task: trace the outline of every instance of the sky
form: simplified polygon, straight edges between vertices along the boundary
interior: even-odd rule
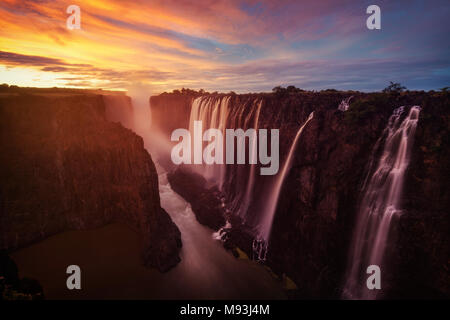
[[[148,87],[154,92],[170,91],[181,87],[225,92],[234,91],[239,93],[269,91],[274,87],[291,85],[310,90],[332,89],[378,91],[389,85],[389,81],[399,82],[411,90],[430,90],[450,86],[450,4],[448,0],[419,1],[415,0],[320,0],[308,1],[290,0],[245,1],[231,0],[104,0],[100,1],[84,0],[0,0],[0,83],[37,87],[69,87],[126,90],[137,87]],[[81,8],[81,30],[70,30],[66,27],[67,7],[73,3]],[[370,30],[365,26],[368,15],[365,10],[372,3],[381,8],[381,30]]]

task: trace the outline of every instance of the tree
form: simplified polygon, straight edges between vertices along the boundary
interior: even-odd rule
[[[272,92],[277,93],[281,93],[285,90],[284,88],[280,86],[277,86],[273,88],[272,91]]]
[[[301,89],[291,85],[286,88],[284,88],[281,86],[277,86],[272,89],[272,92],[276,94],[278,94],[295,93],[303,92],[305,91]]]
[[[399,93],[404,91],[405,89],[406,91],[406,87],[400,85],[402,84],[398,83],[395,83],[391,81],[390,80],[390,85],[384,89],[383,88],[382,92],[387,93]]]

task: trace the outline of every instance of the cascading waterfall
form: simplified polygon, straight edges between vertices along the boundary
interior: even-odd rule
[[[251,200],[255,181],[255,176],[256,164],[250,164],[250,171],[249,178],[244,199],[243,208],[242,212],[246,213],[250,205]],[[255,112],[256,112],[254,123],[255,132],[255,136],[257,134],[259,121],[259,117],[262,104],[262,100],[258,102],[258,106]],[[257,157],[257,144],[255,143],[252,148],[250,157],[254,159],[258,158]],[[244,223],[245,221],[245,215],[244,218]]]
[[[291,146],[287,157],[281,170],[276,177],[275,184],[267,200],[264,213],[260,221],[257,232],[258,232],[257,238],[253,242],[253,253],[257,260],[265,260],[267,254],[268,244],[270,236],[272,224],[277,207],[278,200],[284,180],[291,166],[294,153],[299,140],[305,127],[313,118],[314,112],[312,112],[304,123],[299,129]]]
[[[251,98],[245,103],[239,103],[236,107],[231,107],[230,96],[203,96],[193,100],[192,105],[189,123],[190,124],[189,131],[194,135],[194,121],[202,121],[203,130],[214,128],[220,130],[225,138],[227,128],[239,128],[245,130],[249,128],[253,119],[253,127],[255,130],[255,136],[257,130],[262,100]],[[241,193],[236,197],[227,200],[232,203],[231,208],[244,218],[249,205],[250,200],[255,178],[255,165],[250,165],[250,169],[247,178],[247,185],[245,194]],[[204,164],[196,171],[205,177],[209,182],[215,184],[222,192],[227,174],[234,174],[237,172],[231,172],[227,173],[227,164],[220,164],[208,165]],[[256,160],[257,151],[257,147],[254,143],[249,156]],[[241,169],[241,175],[246,173]]]
[[[212,128],[220,130],[224,136],[229,112],[229,103],[230,97],[225,96],[217,98],[213,97],[200,97],[195,99],[192,103],[189,125],[190,125],[189,130],[193,136],[194,134],[194,130],[193,125],[194,121],[202,121],[204,131],[205,130]],[[207,180],[213,180],[218,186],[220,190],[222,189],[226,170],[226,164],[216,164],[214,165],[202,165],[200,172]]]
[[[349,105],[350,101],[353,97],[354,96],[351,96],[347,98],[342,100],[338,107],[338,110],[345,112],[346,111],[349,109]]]
[[[251,200],[251,192],[253,192],[253,187],[256,173],[255,164],[250,164],[246,165],[238,165],[230,166],[227,173],[227,181],[230,188],[226,191],[231,194],[229,201],[230,200],[229,210],[239,216],[245,221],[247,220],[249,212],[249,208]],[[234,108],[232,110],[230,117],[229,128],[241,129],[246,130],[251,129],[255,129],[253,139],[257,133],[255,124],[257,124],[259,120],[259,115],[262,102],[261,99],[250,98],[246,101],[242,101]],[[257,147],[255,143],[250,150],[249,158],[257,156]],[[236,189],[231,187],[233,184],[243,186],[243,188]],[[252,127],[252,118],[254,119]],[[244,185],[246,190],[244,193]]]
[[[374,171],[369,167],[368,177],[363,188],[364,195],[362,199],[357,218],[357,222],[350,256],[348,272],[343,294],[345,298],[356,299],[376,299],[378,290],[368,290],[364,277],[367,277],[366,270],[368,266],[373,265],[382,266],[384,256],[393,219],[402,213],[400,203],[406,169],[409,163],[413,140],[419,117],[420,107],[414,106],[410,110],[407,116],[401,120],[404,107],[396,109],[390,118],[387,126],[375,147],[380,146],[381,142],[385,139],[383,150],[377,166]],[[375,163],[372,158],[371,163]]]
[[[197,172],[204,176],[209,182],[215,184],[224,195],[228,210],[241,217],[243,222],[254,231],[253,252],[253,259],[262,261],[266,259],[268,243],[272,224],[282,186],[291,166],[296,147],[303,131],[306,126],[313,117],[313,112],[299,129],[290,147],[289,152],[281,169],[270,186],[269,197],[262,197],[255,194],[257,169],[257,164],[227,166],[226,164],[199,165]],[[236,105],[232,105],[230,96],[222,96],[204,96],[193,99],[189,123],[189,129],[192,135],[194,134],[194,121],[202,121],[204,131],[211,128],[219,129],[225,138],[225,129],[254,129],[255,136],[259,127],[259,118],[262,106],[262,99],[251,97],[241,100]],[[256,205],[263,209],[249,219],[249,211],[255,198],[262,202]],[[253,144],[249,151],[248,159],[256,159],[257,153],[257,145]],[[269,183],[271,178],[257,177]],[[235,185],[242,186],[236,189]],[[229,185],[234,186],[229,189]]]

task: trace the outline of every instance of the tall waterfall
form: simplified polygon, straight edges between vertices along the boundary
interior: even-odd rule
[[[194,134],[193,125],[194,121],[202,121],[204,130],[212,128],[221,130],[222,134],[225,135],[226,126],[229,113],[229,103],[230,97],[226,96],[224,97],[202,97],[198,98],[193,101],[191,111],[189,123],[189,130],[193,136]],[[226,169],[226,164],[216,164],[214,165],[202,165],[200,173],[208,180],[213,180],[218,185],[219,189],[222,189],[224,181]]]
[[[193,134],[194,129],[193,127],[194,121],[202,121],[204,131],[211,128],[219,129],[225,138],[225,129],[238,128],[245,130],[250,128],[255,129],[255,136],[257,131],[262,100],[258,98],[249,98],[245,101],[234,106],[231,106],[231,96],[203,96],[193,100],[192,105],[189,123],[189,131]],[[244,166],[234,166],[234,168],[225,164],[217,164],[209,165],[203,164],[196,171],[201,174],[210,182],[216,185],[220,191],[229,191],[224,189],[224,185],[228,175],[239,175],[240,182],[246,185],[245,192],[240,191],[228,198],[232,204],[231,209],[244,218],[250,203],[256,173],[255,164],[248,165],[249,169]],[[257,153],[257,147],[255,142],[250,150],[249,158],[256,159]]]
[[[256,164],[250,164],[251,168],[250,169],[249,179],[248,182],[244,199],[243,208],[243,212],[247,212],[248,208],[249,208],[253,192],[253,189],[255,181],[255,176]],[[255,128],[255,134],[257,134],[258,126],[259,122],[259,118],[262,102],[263,101],[259,101],[258,106],[256,110],[256,114],[254,118],[254,123],[253,127]],[[257,145],[255,142],[251,151],[250,150],[252,159],[256,159],[257,155]],[[244,219],[245,221],[245,217],[244,215]]]
[[[366,270],[369,265],[376,265],[383,268],[383,259],[388,241],[391,225],[395,217],[402,214],[401,205],[401,198],[405,174],[409,163],[413,140],[419,117],[420,107],[414,106],[410,110],[407,116],[401,121],[405,107],[401,107],[395,110],[389,120],[388,124],[376,145],[376,149],[384,140],[384,146],[375,170],[369,167],[368,177],[363,188],[363,194],[357,218],[357,222],[350,255],[349,266],[343,294],[345,298],[356,299],[375,299],[379,290],[375,289],[369,290],[366,285]],[[377,162],[372,159],[372,164]],[[383,283],[380,288],[383,289]]]
[[[352,96],[349,97],[342,100],[338,107],[338,110],[345,112],[346,111],[350,108],[349,107],[350,100],[354,97]]]
[[[286,176],[292,164],[292,161],[295,150],[302,133],[307,124],[313,119],[313,111],[304,123],[299,129],[290,148],[288,155],[281,170],[276,177],[275,183],[267,199],[267,202],[265,206],[265,210],[258,227],[258,236],[254,241],[253,246],[254,254],[258,260],[265,260],[273,221],[277,206],[279,196]]]
[[[278,201],[282,186],[291,166],[297,144],[305,127],[313,117],[313,112],[299,129],[291,145],[285,161],[277,175],[272,177],[258,176],[258,164],[234,165],[217,164],[209,165],[197,165],[196,171],[204,176],[208,182],[216,185],[223,194],[229,211],[241,217],[243,223],[253,231],[255,239],[253,243],[254,258],[258,260],[265,260],[272,225]],[[255,136],[260,125],[259,119],[263,102],[261,98],[248,97],[235,102],[231,96],[204,96],[193,99],[189,123],[189,131],[194,135],[194,121],[202,121],[203,131],[212,128],[218,129],[225,135],[225,129],[254,129]],[[258,151],[256,142],[248,150],[248,158],[256,159]],[[260,188],[261,184],[265,187]]]

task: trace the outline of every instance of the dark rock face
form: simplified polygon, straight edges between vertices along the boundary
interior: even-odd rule
[[[179,260],[178,253],[181,243],[179,230],[160,206],[156,169],[149,154],[144,148],[142,138],[117,123],[107,122],[104,101],[102,95],[84,94],[31,94],[23,93],[0,96],[0,145],[2,150],[0,158],[0,248],[13,250],[65,230],[96,228],[112,222],[123,222],[135,230],[141,238],[143,263],[165,271],[177,264]]]
[[[292,168],[284,181],[273,223],[269,249],[266,263],[278,274],[286,274],[294,280],[298,287],[297,297],[312,298],[340,298],[347,264],[347,260],[363,184],[376,142],[394,109],[403,105],[407,106],[418,105],[422,106],[411,163],[408,171],[403,198],[405,212],[394,228],[387,259],[390,269],[383,281],[390,284],[384,290],[386,298],[450,296],[448,265],[449,239],[449,145],[449,97],[447,93],[406,92],[401,94],[342,92],[324,92],[319,93],[273,94],[253,95],[264,100],[259,120],[260,128],[280,128],[280,163],[282,164],[299,127],[307,118],[310,112],[314,111],[314,118],[303,131],[301,141],[297,146]],[[224,237],[226,248],[238,246],[252,257],[252,232],[235,216],[227,215],[232,227]],[[192,196],[185,197],[195,208],[203,204],[192,189],[201,187],[186,184],[190,179],[176,170],[171,179],[171,186],[182,195],[188,191]],[[175,119],[165,131],[168,135],[173,128],[187,128],[190,110],[184,102],[173,107],[185,117],[179,123]],[[236,177],[228,179],[224,189],[233,192],[243,192]],[[336,110],[341,100],[353,95],[348,112],[343,112]],[[171,108],[173,101],[166,100],[167,96],[152,97],[152,102]],[[231,96],[233,108],[252,95]],[[199,222],[210,220],[204,217],[208,210],[212,216],[217,213],[204,207]],[[255,186],[263,188],[265,183],[263,178],[257,175]],[[214,228],[214,224],[206,222],[209,226]]]
[[[105,115],[107,120],[111,122],[117,122],[122,124],[126,128],[131,129],[134,127],[133,108],[130,97],[120,94],[114,95],[102,95],[103,102],[105,106]]]
[[[5,250],[0,250],[0,300],[42,300],[44,297],[43,288],[37,280],[29,278],[19,278],[18,269],[16,264],[8,255]]]
[[[450,184],[450,95],[434,94],[424,98],[416,135],[411,161],[406,179],[403,201],[405,210],[396,227],[395,233],[397,237],[391,255],[392,272],[399,276],[393,280],[399,283],[396,287],[406,288],[401,292],[405,297],[416,298],[431,297],[446,298],[450,297],[450,250],[449,246],[450,240]],[[394,291],[393,295],[399,292]]]
[[[169,94],[165,93],[158,96],[152,96],[150,100],[152,123],[153,128],[162,132],[170,139],[171,132],[178,128],[189,128],[189,117],[192,99],[196,98],[192,95],[182,94]]]
[[[218,190],[215,188],[206,188],[207,183],[201,175],[191,173],[181,167],[176,170],[176,171],[168,173],[168,180],[174,191],[181,195],[187,201],[192,204],[192,208],[198,221],[202,224],[207,226],[212,229],[217,230],[225,225],[225,213],[218,196]]]

